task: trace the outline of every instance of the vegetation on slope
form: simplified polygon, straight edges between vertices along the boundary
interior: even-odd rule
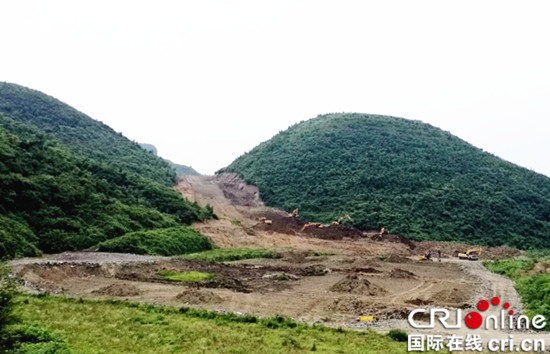
[[[67,106],[43,94],[14,85],[0,83],[0,222],[0,258],[38,255],[40,251],[55,252],[87,248],[107,239],[118,237],[133,231],[172,227],[211,217],[212,208],[204,209],[184,199],[171,187],[176,176],[169,165],[118,134]]]
[[[550,247],[550,179],[544,176],[514,165],[482,151],[448,133],[424,123],[391,117],[359,114],[330,114],[294,125],[240,157],[224,170],[239,173],[247,182],[259,186],[262,199],[270,206],[291,210],[299,208],[301,217],[320,222],[330,222],[342,215],[349,214],[355,227],[366,229],[386,228],[393,233],[399,233],[415,239],[472,242],[490,245],[508,245],[522,248],[537,247]]]
[[[547,271],[550,266],[550,259],[542,260],[535,258],[520,260],[498,260],[491,262],[485,262],[484,265],[490,270],[498,274],[506,276],[515,281],[515,287],[522,299],[524,306],[526,315],[531,318],[537,315],[542,315],[546,318],[550,318],[550,275]],[[549,321],[544,329],[550,331],[550,323]],[[535,270],[538,264],[539,270]]]
[[[29,323],[46,324],[50,329],[62,334],[69,350],[80,353],[98,353],[102,352],[123,353],[171,353],[175,352],[196,353],[212,352],[221,353],[298,353],[316,351],[323,353],[406,353],[406,344],[393,341],[388,337],[369,330],[364,332],[351,331],[301,324],[280,316],[269,318],[259,318],[252,316],[240,316],[229,313],[221,314],[209,311],[138,304],[121,301],[98,301],[46,296],[20,296],[26,302],[17,307],[16,312],[21,319]]]
[[[177,227],[133,232],[120,237],[108,240],[99,244],[98,251],[108,252],[129,253],[168,256],[192,253],[212,249],[212,245],[209,239],[202,235],[195,228],[183,226],[184,227]]]

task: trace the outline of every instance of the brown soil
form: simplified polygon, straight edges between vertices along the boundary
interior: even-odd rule
[[[382,294],[386,292],[384,289],[377,286],[373,284],[368,280],[357,275],[347,275],[347,276],[332,286],[331,286],[329,290],[335,292],[348,293],[375,296]]]
[[[411,242],[395,234],[376,238],[377,232],[364,232],[340,225],[300,232],[305,220],[289,217],[287,212],[266,208],[260,200],[256,189],[245,185],[235,175],[219,175],[214,177],[183,176],[177,188],[184,196],[202,205],[211,204],[220,219],[193,225],[218,247],[266,248],[280,250],[278,257],[269,259],[252,259],[228,263],[212,263],[174,258],[87,252],[72,252],[36,259],[22,259],[11,262],[15,273],[22,278],[28,289],[86,297],[128,296],[137,301],[180,306],[184,304],[210,310],[247,313],[262,316],[283,315],[309,322],[322,322],[337,326],[373,326],[380,329],[399,328],[410,330],[406,318],[412,307],[464,307],[476,303],[481,298],[500,297],[509,302],[517,313],[521,313],[521,303],[511,281],[487,271],[480,262],[460,261],[453,256],[457,250],[464,251],[474,246],[431,242],[413,242],[416,248],[412,249]],[[162,270],[180,272],[192,270],[217,274],[213,279],[192,284],[165,280],[158,273]],[[495,248],[482,248],[482,260],[515,256],[519,251],[505,247]],[[419,262],[415,256],[429,251],[436,255],[438,250],[442,251],[443,261]],[[357,324],[360,315],[377,315],[382,319],[375,324]],[[268,225],[256,219],[261,216],[269,217],[273,223]],[[140,294],[130,296],[129,287]],[[314,256],[320,252],[333,255],[329,256]],[[545,266],[539,265],[536,271],[542,271]]]
[[[116,283],[111,285],[103,287],[99,289],[92,291],[92,294],[100,295],[113,296],[122,297],[137,296],[141,294],[141,291],[135,286],[131,284],[123,283]]]
[[[393,278],[414,278],[416,275],[413,273],[403,269],[399,268],[394,268],[390,273],[390,277]]]
[[[198,289],[194,288],[189,288],[176,295],[176,299],[184,304],[196,305],[201,304],[209,303],[214,304],[219,303],[223,301],[221,297],[215,294],[211,291]]]

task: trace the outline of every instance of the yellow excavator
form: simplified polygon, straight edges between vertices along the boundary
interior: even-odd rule
[[[333,225],[337,225],[342,224],[340,223],[344,220],[347,220],[352,221],[352,219],[349,215],[345,215],[341,217],[336,221],[332,222]]]
[[[321,223],[311,222],[309,223],[307,223],[302,227],[301,232],[302,232],[307,229],[312,227],[319,228],[323,225]]]
[[[289,217],[293,217],[294,218],[298,216],[298,209],[294,209],[291,214],[290,212],[288,215]]]
[[[476,261],[478,260],[480,255],[481,255],[481,248],[473,248],[468,250],[467,249],[466,253],[460,253],[458,254],[458,258],[464,260],[469,260]]]
[[[418,260],[424,261],[428,261],[431,260],[431,253],[432,252],[428,251],[423,255],[418,255]]]

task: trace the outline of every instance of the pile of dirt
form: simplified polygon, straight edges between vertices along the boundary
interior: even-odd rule
[[[29,264],[24,266],[19,273],[20,276],[24,276],[28,273],[33,273],[45,280],[55,282],[60,282],[69,278],[85,278],[97,276],[107,277],[111,276],[107,266],[103,266],[98,264],[78,263],[47,263],[43,264]]]
[[[364,232],[355,228],[339,224],[329,224],[322,227],[310,227],[302,231],[302,229],[308,222],[298,217],[293,217],[282,211],[274,209],[267,209],[259,213],[254,214],[253,217],[259,220],[264,218],[271,221],[269,225],[263,221],[259,221],[253,228],[260,231],[268,231],[286,234],[295,235],[299,234],[327,240],[339,240],[346,238],[356,239],[365,237]]]
[[[386,261],[384,262],[395,263],[408,263],[413,262],[408,258],[400,255],[392,254],[382,260]]]
[[[417,276],[415,274],[406,270],[399,268],[394,268],[390,273],[390,277],[393,278],[404,278],[409,279],[414,278]]]
[[[292,235],[297,235],[303,227],[307,222],[297,217],[291,217],[286,213],[282,211],[273,209],[269,209],[255,214],[252,216],[256,219],[264,218],[271,221],[271,224],[267,224],[263,221],[259,221],[253,228],[254,230],[274,232]]]
[[[416,248],[416,244],[412,241],[408,239],[401,235],[390,234],[386,234],[382,235],[378,233],[370,238],[374,241],[380,242],[397,243],[402,243],[406,245],[412,250]]]
[[[103,287],[99,289],[92,291],[93,294],[98,295],[114,296],[119,297],[137,296],[141,294],[141,291],[135,286],[131,284],[123,283],[117,283],[107,286]]]
[[[354,267],[349,270],[350,273],[357,273],[374,274],[378,274],[383,272],[375,268],[371,267],[362,268],[358,267]]]
[[[372,312],[370,304],[356,298],[350,297],[352,298],[337,298],[331,303],[326,306],[325,309],[330,312],[336,312],[341,313],[352,314],[358,316]]]
[[[223,301],[221,297],[215,294],[211,291],[207,291],[194,288],[189,288],[176,296],[176,299],[180,301],[185,304],[190,304],[192,305],[208,303],[213,304],[219,303]]]
[[[468,301],[468,296],[463,290],[456,288],[450,288],[439,291],[431,296],[430,300],[437,304],[452,304],[456,305],[461,306]]]
[[[329,290],[334,292],[349,293],[361,295],[365,295],[374,296],[386,293],[386,291],[382,288],[378,287],[367,280],[356,275],[348,275],[338,282],[331,286]]]
[[[415,298],[407,300],[404,301],[405,303],[417,306],[422,306],[431,304],[434,301],[423,299],[418,298]]]
[[[380,310],[377,314],[378,317],[383,320],[396,319],[407,319],[410,311],[406,309],[390,308]]]

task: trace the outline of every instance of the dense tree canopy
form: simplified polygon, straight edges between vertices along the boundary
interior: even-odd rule
[[[421,122],[392,117],[360,114],[329,114],[294,125],[240,157],[224,170],[237,172],[248,182],[259,187],[262,198],[268,205],[289,210],[299,207],[301,216],[321,222],[330,222],[345,214],[351,214],[354,226],[364,229],[388,228],[391,232],[403,234],[411,238],[450,241],[478,242],[489,245],[509,245],[522,248],[537,247],[550,247],[550,178],[512,164],[483,151],[442,130]]]
[[[129,232],[151,229],[173,227],[210,217],[212,212],[184,199],[171,188],[175,179],[175,173],[167,163],[100,123],[45,95],[12,84],[0,84],[0,258],[27,255],[38,255],[40,251],[55,252],[87,248],[105,240],[121,236]]]

